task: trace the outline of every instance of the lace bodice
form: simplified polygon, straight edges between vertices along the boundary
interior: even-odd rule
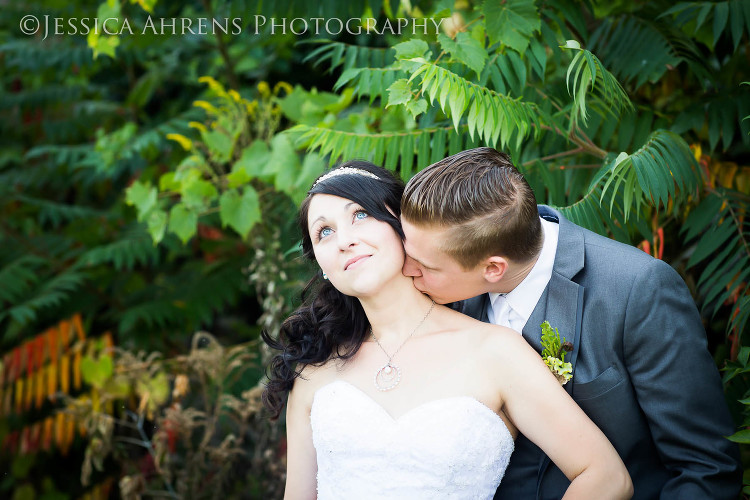
[[[418,406],[396,419],[364,392],[347,382],[335,381],[319,389],[314,396],[311,412],[311,423],[318,468],[318,499],[490,499],[501,481],[514,447],[513,438],[500,417],[476,399],[466,396],[439,399]]]

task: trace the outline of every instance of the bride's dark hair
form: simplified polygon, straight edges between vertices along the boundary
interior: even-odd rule
[[[359,349],[369,332],[369,322],[358,299],[342,294],[328,281],[322,279],[322,272],[317,272],[305,287],[302,293],[303,304],[281,325],[280,336],[276,340],[263,331],[261,337],[271,348],[279,351],[271,360],[267,369],[268,382],[263,393],[263,402],[270,411],[272,420],[278,418],[295,380],[306,365],[320,365],[333,358],[350,359]],[[314,260],[311,236],[308,229],[308,214],[310,201],[315,194],[329,194],[352,200],[360,205],[371,217],[390,224],[403,240],[404,235],[399,221],[401,197],[404,189],[403,181],[390,172],[367,161],[348,161],[322,175],[309,191],[299,209],[298,222],[302,235],[302,249],[305,257]],[[368,172],[378,178],[353,171],[330,175],[340,169],[354,169]]]

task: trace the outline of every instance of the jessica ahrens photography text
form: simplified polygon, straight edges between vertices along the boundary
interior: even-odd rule
[[[134,35],[143,34],[166,35],[240,35],[244,33],[254,35],[283,35],[287,34],[338,35],[345,32],[353,35],[368,34],[378,35],[389,34],[438,34],[444,19],[422,18],[407,18],[387,19],[380,21],[374,18],[333,18],[313,17],[279,18],[254,15],[246,26],[243,18],[156,18],[149,15],[145,21],[132,22],[126,17],[99,18],[95,17],[56,17],[48,15],[26,15],[21,18],[19,25],[21,32],[27,35],[43,35],[43,39],[52,36],[101,34],[108,35]]]

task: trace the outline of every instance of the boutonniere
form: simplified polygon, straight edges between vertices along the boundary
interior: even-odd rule
[[[541,338],[541,344],[543,349],[541,355],[545,364],[557,378],[561,385],[565,385],[572,377],[572,366],[570,362],[565,362],[565,354],[573,350],[573,344],[567,341],[564,337],[561,339],[557,328],[552,328],[547,320],[541,326],[542,331]]]

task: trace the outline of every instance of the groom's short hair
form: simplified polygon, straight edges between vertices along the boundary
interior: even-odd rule
[[[447,237],[440,248],[466,269],[474,268],[482,259],[495,255],[504,257],[516,262],[527,262],[536,257],[540,251],[543,243],[543,235],[533,191],[523,176],[513,165],[509,156],[490,147],[481,147],[457,153],[431,165],[419,172],[407,183],[401,205],[402,217],[410,223],[422,227],[448,229]]]

